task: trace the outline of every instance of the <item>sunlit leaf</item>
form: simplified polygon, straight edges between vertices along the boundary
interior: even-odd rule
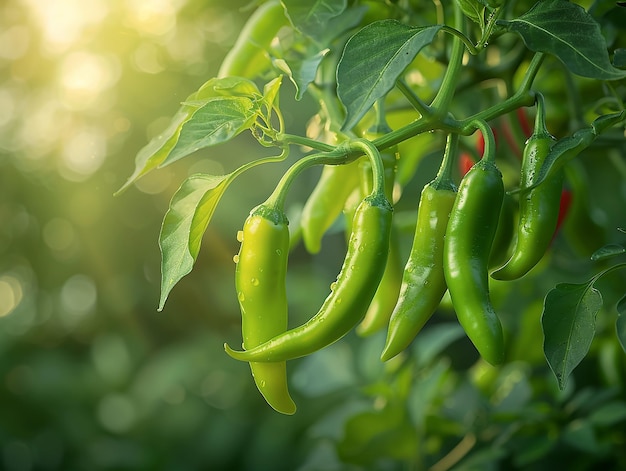
[[[195,92],[188,96],[172,119],[167,128],[140,150],[135,159],[135,169],[133,173],[118,193],[124,190],[139,178],[153,169],[167,165],[168,157],[176,145],[183,125],[188,121],[199,108],[215,97],[235,96],[248,97],[261,96],[258,88],[253,82],[247,79],[238,77],[225,77],[223,78],[212,78],[207,81]]]
[[[621,254],[626,253],[626,248],[620,245],[614,244],[609,244],[599,249],[591,255],[591,260],[596,261],[614,257]]]
[[[600,292],[593,287],[592,282],[580,284],[560,283],[546,295],[542,317],[542,324],[544,336],[544,353],[549,365],[556,377],[561,390],[565,388],[569,376],[573,370],[587,354],[595,333],[595,318],[602,305],[602,297]]]
[[[422,48],[430,44],[437,33],[441,29],[440,25],[421,27],[408,26],[395,20],[382,20],[370,24],[362,29],[348,40],[339,63],[337,71],[337,94],[348,112],[343,128],[350,129],[361,119],[378,99],[382,97],[394,87],[396,81]]]
[[[599,25],[591,15],[581,6],[566,0],[543,0],[538,2],[526,13],[519,17],[509,20],[499,20],[498,24],[513,32],[520,34],[528,48],[534,51],[548,53],[558,57],[570,71],[581,76],[603,80],[614,80],[626,77],[626,72],[616,68],[611,64],[607,50],[606,42],[603,36]]]
[[[220,97],[211,99],[193,113],[191,117],[183,123],[176,144],[160,166],[168,165],[198,150],[228,141],[253,125],[259,112],[258,103],[246,97]]]
[[[626,295],[620,299],[617,304],[617,308],[618,314],[616,322],[616,332],[620,345],[626,354]]]
[[[191,271],[198,255],[202,237],[220,199],[232,179],[233,174],[216,176],[203,174],[196,174],[187,178],[173,196],[162,224],[159,241],[162,256],[161,265],[161,295],[158,310],[162,309],[170,292],[177,282]]]

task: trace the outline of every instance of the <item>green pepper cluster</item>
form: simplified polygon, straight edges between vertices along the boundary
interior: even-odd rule
[[[536,266],[548,249],[561,215],[562,171],[534,185],[554,140],[546,128],[543,97],[536,95],[537,113],[533,132],[526,142],[519,168],[519,190],[517,200],[506,192],[502,173],[496,164],[496,140],[492,129],[484,120],[474,123],[481,137],[478,147],[480,158],[468,165],[459,149],[460,133],[449,132],[440,167],[435,178],[423,187],[419,198],[412,246],[403,266],[397,231],[392,218],[396,196],[398,163],[402,158],[396,145],[380,150],[372,143],[383,134],[381,128],[364,134],[364,139],[346,139],[334,152],[305,157],[290,168],[267,201],[253,210],[244,226],[236,273],[236,286],[243,319],[243,350],[237,351],[225,344],[226,352],[233,358],[250,363],[255,382],[269,404],[281,413],[295,413],[295,406],[287,389],[285,361],[311,354],[339,340],[353,329],[361,336],[388,329],[380,360],[387,361],[404,351],[437,310],[447,292],[459,322],[481,357],[494,366],[505,361],[504,331],[490,297],[490,279],[511,280],[523,276]],[[326,298],[317,312],[305,324],[287,329],[287,300],[285,287],[290,240],[283,205],[286,192],[297,174],[307,167],[324,163],[320,179],[304,206],[299,228],[305,248],[312,253],[320,252],[324,235],[342,212],[346,218],[347,251],[343,265]]]

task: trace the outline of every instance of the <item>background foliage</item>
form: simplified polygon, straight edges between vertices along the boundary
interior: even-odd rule
[[[0,5],[0,424],[0,468],[10,471],[128,469],[183,470],[208,469],[250,470],[551,469],[558,466],[570,469],[623,469],[626,465],[626,358],[615,334],[615,306],[625,290],[623,273],[599,281],[606,302],[598,314],[592,349],[561,392],[543,356],[540,318],[544,296],[557,282],[585,282],[604,265],[587,257],[606,242],[622,243],[626,198],[626,171],[624,142],[598,144],[581,161],[589,191],[581,214],[567,220],[539,274],[493,290],[510,337],[509,363],[498,370],[482,364],[445,306],[404,357],[384,365],[377,359],[385,338],[356,339],[352,337],[288,366],[296,403],[305,404],[293,418],[274,414],[254,388],[247,365],[231,360],[223,353],[222,344],[240,342],[240,320],[233,287],[235,236],[250,208],[267,197],[282,172],[279,165],[242,175],[230,188],[206,234],[194,272],[179,283],[161,313],[156,311],[159,298],[159,254],[156,239],[169,199],[185,176],[199,172],[225,174],[259,153],[258,146],[248,135],[145,177],[117,199],[112,196],[131,172],[136,151],[166,126],[179,102],[215,73],[248,14],[239,10],[246,2],[198,1],[10,0]],[[297,248],[290,261],[290,302],[302,320],[324,297],[345,250],[341,232],[328,237],[323,253],[314,257]],[[550,102],[555,133],[565,130],[577,102],[563,98],[556,62],[536,79]],[[288,88],[280,102],[291,132],[304,134],[308,97],[294,104],[295,88]],[[405,207],[435,172],[438,160],[425,155],[416,179],[405,190]],[[624,17],[599,17],[605,34],[623,42]],[[317,178],[313,171],[304,178],[291,203],[295,213]],[[476,93],[468,89],[456,98],[470,110]]]

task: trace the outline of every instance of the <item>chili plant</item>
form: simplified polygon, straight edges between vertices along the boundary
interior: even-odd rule
[[[590,230],[599,223],[590,216],[585,173],[594,166],[584,157],[604,153],[617,174],[626,179],[624,159],[626,46],[624,2],[547,0],[531,5],[521,1],[458,0],[449,2],[335,0],[308,2],[268,0],[257,7],[217,73],[183,101],[167,129],[137,153],[135,170],[122,190],[147,173],[248,132],[263,149],[274,149],[273,157],[255,157],[225,175],[194,174],[185,180],[173,196],[161,228],[162,277],[159,310],[176,284],[192,270],[200,252],[202,237],[224,193],[237,177],[258,167],[282,162],[290,165],[266,202],[286,225],[286,192],[302,172],[317,165],[324,168],[299,220],[291,221],[291,242],[279,242],[292,250],[302,244],[312,254],[324,255],[324,238],[337,226],[345,228],[347,249],[345,262],[322,306],[302,326],[285,329],[286,252],[273,257],[276,244],[245,238],[238,256],[250,278],[238,266],[237,283],[244,324],[244,351],[225,346],[228,354],[262,372],[275,366],[284,392],[284,363],[328,347],[353,331],[365,338],[381,327],[388,340],[378,353],[399,379],[410,348],[441,323],[459,328],[474,345],[474,361],[497,376],[520,358],[515,349],[518,322],[512,320],[509,300],[521,283],[540,278],[559,262],[552,252],[555,243],[563,243],[580,261],[573,273],[590,281],[560,284],[545,293],[541,316],[534,321],[543,332],[543,352],[560,390],[589,352],[604,299],[595,284],[601,279],[617,280],[626,263],[609,263],[624,253],[623,221],[605,221],[605,231]],[[310,112],[307,133],[291,130],[279,97],[292,93],[299,112]],[[616,340],[626,352],[626,314],[623,277],[615,311],[610,311]],[[387,299],[372,328],[367,314],[380,299]],[[436,177],[423,163],[434,155],[443,156]],[[360,462],[357,455],[339,444],[339,456],[346,461]],[[246,293],[260,293],[267,306],[249,304]],[[270,302],[260,281],[282,295]],[[579,242],[586,229],[599,234],[591,243]],[[384,274],[388,259],[404,269]],[[257,266],[247,250],[258,254],[258,264],[277,263],[276,267]],[[291,414],[295,408],[290,402],[277,410]],[[419,438],[408,432],[409,451]],[[256,379],[259,390],[268,387],[260,374]],[[383,409],[396,407],[390,395]],[[412,451],[394,457],[411,460]],[[445,315],[446,310],[458,314],[458,321]],[[526,114],[535,115],[534,132]],[[248,330],[260,324],[258,336]],[[458,339],[456,332],[442,344]],[[529,307],[517,304],[520,313]]]

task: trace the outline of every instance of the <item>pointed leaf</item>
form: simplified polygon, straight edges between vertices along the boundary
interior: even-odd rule
[[[173,196],[162,224],[159,242],[162,255],[161,268],[161,295],[158,310],[162,310],[169,293],[176,283],[191,271],[200,250],[201,239],[220,199],[232,179],[233,174],[216,176],[203,174],[196,174],[187,178]]]
[[[544,335],[544,353],[549,365],[556,377],[561,391],[565,388],[569,376],[573,370],[587,354],[595,333],[595,318],[602,305],[602,297],[599,291],[594,288],[591,282],[580,284],[560,283],[546,295],[542,317],[542,323]]]
[[[614,257],[621,254],[626,253],[626,248],[620,245],[614,244],[610,244],[601,248],[594,252],[591,256],[591,260],[596,261]]]
[[[162,167],[170,164],[198,150],[228,141],[253,125],[257,116],[260,111],[257,102],[245,97],[218,97],[208,101],[200,108],[195,111],[190,118],[183,123],[176,144],[167,157],[158,167]]]
[[[508,20],[499,20],[498,24],[513,32],[520,34],[528,48],[537,52],[544,52],[554,55],[562,61],[571,72],[581,76],[603,80],[614,80],[626,77],[626,72],[616,68],[611,64],[607,50],[606,42],[601,32],[600,26],[592,16],[579,5],[565,0],[544,0],[538,2],[526,13],[514,19]]]
[[[618,316],[616,322],[616,331],[619,343],[626,354],[626,295],[618,301],[617,306]]]
[[[316,77],[318,66],[329,51],[329,49],[325,49],[315,54],[305,56],[296,52],[291,52],[284,58],[274,60],[274,65],[287,75],[296,88],[296,100],[301,100],[308,86]]]
[[[369,24],[349,39],[345,47],[337,69],[337,94],[348,112],[343,128],[350,129],[359,121],[378,99],[387,94],[394,86],[397,80],[423,47],[431,43],[441,26],[415,27],[406,25],[394,20],[383,20]]]
[[[287,16],[295,28],[301,32],[315,39],[326,30],[329,21],[342,13],[346,8],[347,4],[347,0],[316,0],[305,2],[301,0],[282,0],[282,3],[285,8]]]
[[[135,169],[132,175],[117,193],[122,192],[136,180],[155,168],[163,166],[165,161],[177,142],[183,125],[190,119],[196,110],[210,99],[221,96],[246,96],[250,97],[261,96],[258,88],[252,81],[238,77],[227,77],[223,78],[211,78],[187,98],[173,118],[168,126],[162,133],[155,137],[145,146],[138,153],[135,160]]]

